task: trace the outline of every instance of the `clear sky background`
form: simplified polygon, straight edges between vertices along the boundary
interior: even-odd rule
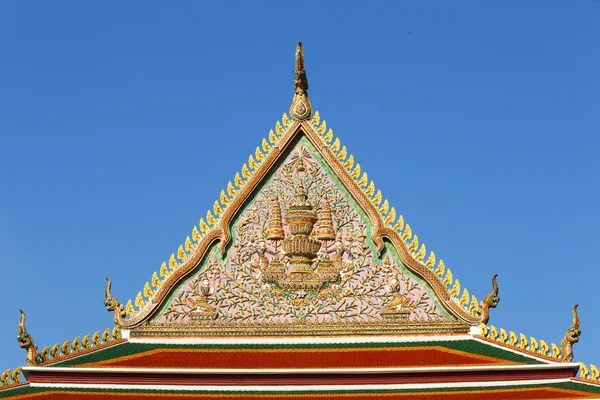
[[[103,307],[105,276],[113,277],[113,293],[122,303],[133,297],[177,248],[291,103],[295,42],[303,40],[312,104],[430,250],[434,250],[469,291],[481,299],[489,291],[491,275],[499,273],[501,302],[491,315],[491,324],[558,344],[571,322],[571,307],[579,302],[583,336],[574,349],[576,360],[600,365],[599,235],[600,57],[600,2],[596,1],[444,1],[355,2],[169,2],[0,2],[0,240],[1,268],[0,371],[24,364],[25,353],[15,340],[20,307],[28,312],[28,329],[40,348],[112,326],[112,316]]]

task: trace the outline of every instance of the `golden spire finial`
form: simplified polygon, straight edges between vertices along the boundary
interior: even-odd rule
[[[310,120],[312,113],[312,109],[307,92],[308,88],[302,43],[299,41],[296,49],[295,66],[295,79],[294,83],[295,93],[292,104],[290,108],[290,114],[293,119],[299,121]]]

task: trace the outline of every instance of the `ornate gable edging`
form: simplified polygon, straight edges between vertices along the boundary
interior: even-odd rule
[[[144,290],[139,292],[135,301],[138,311],[134,310],[131,299],[126,306],[120,305],[107,309],[115,312],[115,323],[125,329],[130,329],[140,324],[152,316],[157,309],[157,305],[187,276],[188,272],[195,269],[204,260],[214,243],[230,233],[223,233],[220,215],[225,213],[245,189],[254,175],[251,171],[257,171],[271,154],[278,151],[277,146],[282,136],[298,123],[293,123],[284,112],[282,122],[276,121],[275,130],[271,129],[267,139],[263,138],[261,145],[256,147],[255,156],[249,155],[248,164],[244,163],[240,172],[236,173],[233,182],[229,181],[226,192],[222,189],[219,200],[215,201],[213,208],[214,216],[209,209],[206,215],[206,221],[200,217],[199,230],[195,225],[192,232],[192,241],[188,235],[185,241],[185,248],[182,244],[177,251],[177,257],[182,263],[178,263],[173,253],[170,258],[168,264],[164,261],[160,269],[160,280],[158,272],[154,272],[152,279],[152,285],[156,290],[152,290],[148,282],[144,285]],[[117,303],[107,288],[107,300],[111,299]],[[145,296],[149,301],[144,301]]]
[[[372,240],[380,256],[385,248],[385,242],[389,242],[396,250],[406,268],[427,284],[433,291],[446,311],[464,323],[471,325],[477,324],[480,320],[473,312],[473,304],[477,305],[474,296],[471,303],[471,313],[467,312],[459,302],[455,301],[446,288],[453,279],[448,269],[443,283],[438,277],[445,272],[442,260],[435,272],[429,267],[435,265],[435,257],[432,253],[425,264],[416,259],[414,254],[409,251],[405,241],[413,235],[408,224],[402,236],[395,230],[385,226],[393,224],[396,217],[394,208],[389,209],[387,200],[379,211],[373,203],[381,204],[381,192],[374,193],[374,186],[372,181],[362,189],[360,185],[367,173],[358,182],[354,172],[361,167],[358,163],[350,174],[354,163],[352,154],[346,161],[347,153],[344,145],[340,150],[339,138],[334,141],[331,129],[325,135],[326,127],[325,121],[319,126],[320,118],[317,112],[312,121],[292,122],[284,115],[284,129],[278,122],[276,128],[279,140],[273,140],[273,130],[269,135],[272,146],[265,158],[259,165],[254,165],[252,174],[245,174],[247,181],[237,182],[240,175],[236,175],[236,185],[238,189],[221,212],[218,223],[199,240],[195,250],[183,264],[174,268],[136,316],[116,322],[124,328],[129,329],[139,325],[151,317],[160,307],[163,302],[182,281],[203,262],[212,246],[219,242],[220,253],[224,255],[231,239],[230,227],[233,219],[273,170],[281,156],[286,153],[299,137],[307,138],[356,204],[363,210],[373,228]],[[417,253],[424,259],[424,244]],[[410,246],[418,247],[418,240],[416,236]],[[248,171],[245,163],[241,172]],[[453,290],[460,285],[456,280]],[[364,192],[370,192],[371,198]],[[218,205],[215,201],[215,213]],[[251,155],[249,161],[254,161]]]
[[[221,240],[224,231],[220,228],[214,228],[203,237],[198,244],[195,252],[186,263],[170,273],[166,280],[154,294],[150,300],[140,311],[140,312],[131,318],[119,321],[122,329],[132,329],[152,317],[155,312],[159,309],[162,303],[181,282],[205,260],[214,244]]]
[[[423,280],[432,288],[446,310],[459,319],[469,324],[475,324],[479,323],[478,319],[467,313],[457,304],[453,302],[448,292],[434,273],[418,262],[408,250],[396,231],[386,227],[378,209],[373,204],[372,199],[367,196],[333,152],[324,140],[322,140],[310,124],[303,123],[308,137],[316,148],[320,151],[321,155],[359,207],[361,207],[371,222],[373,229],[372,239],[378,251],[380,257],[385,249],[384,239],[387,239],[399,253],[406,267],[413,273]],[[337,142],[339,148],[339,138]]]
[[[199,242],[195,251],[186,262],[171,273],[152,297],[150,302],[135,316],[121,322],[123,328],[128,329],[134,328],[152,316],[160,307],[163,302],[182,281],[202,263],[209,253],[214,244],[219,243],[220,254],[224,257],[231,238],[230,225],[233,219],[263,181],[276,166],[276,162],[282,152],[280,144],[289,141],[290,137],[289,133],[298,131],[300,123],[295,121],[286,129],[283,137],[276,141],[271,140],[272,146],[270,151],[266,158],[243,185],[238,185],[238,190],[224,211],[217,226],[206,233]],[[277,128],[281,126],[278,121]]]
[[[277,162],[281,155],[285,154],[291,145],[293,144],[294,138],[302,133],[301,127],[305,124],[295,121],[288,128],[278,142],[267,156],[267,157],[237,194],[225,211],[220,222],[220,227],[221,231],[219,249],[222,257],[224,257],[228,246],[231,240],[231,224],[234,218],[247,202],[255,193],[259,189],[261,184],[277,166]]]
[[[339,138],[334,138],[331,128],[327,131],[326,121],[320,122],[320,116],[317,111],[312,121],[309,132],[316,133],[317,137],[321,136],[323,153],[330,155],[326,160],[335,169],[336,173],[359,206],[366,211],[373,225],[373,241],[381,255],[385,240],[389,241],[399,253],[403,259],[403,264],[412,272],[425,281],[434,291],[439,299],[443,300],[444,308],[450,311],[460,319],[469,324],[475,325],[482,321],[487,323],[489,316],[489,308],[495,308],[499,300],[496,279],[497,275],[492,278],[493,290],[485,298],[483,302],[478,302],[474,295],[469,303],[469,291],[464,287],[461,295],[460,284],[457,278],[453,283],[453,277],[449,268],[446,269],[442,259],[435,268],[436,258],[432,251],[425,262],[426,250],[425,246],[422,242],[420,248],[417,235],[413,235],[409,224],[404,225],[404,219],[401,214],[396,222],[396,212],[394,207],[389,206],[388,200],[384,200],[379,189],[376,193],[373,181],[369,181],[367,173],[361,170],[360,164],[355,162],[352,153],[348,156],[346,147],[341,145]],[[448,290],[449,285],[453,287]]]

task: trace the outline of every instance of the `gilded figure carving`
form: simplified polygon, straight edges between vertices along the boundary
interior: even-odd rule
[[[394,277],[390,282],[387,289],[393,296],[392,300],[386,304],[380,314],[385,318],[394,319],[398,319],[402,321],[406,321],[410,315],[410,311],[406,307],[410,302],[401,290],[400,278]]]
[[[210,286],[210,283],[208,279],[204,279],[198,284],[198,289],[193,291],[194,295],[196,296],[193,302],[192,306],[196,306],[194,310],[190,312],[191,320],[215,319],[217,317],[217,313],[213,306],[208,303],[208,297],[214,294],[214,288]]]

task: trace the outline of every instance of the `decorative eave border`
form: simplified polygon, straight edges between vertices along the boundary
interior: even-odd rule
[[[519,352],[537,357],[547,361],[559,362],[562,353],[560,348],[553,342],[550,346],[543,340],[538,340],[533,337],[527,338],[527,336],[521,333],[518,337],[514,331],[508,331],[503,328],[499,329],[492,325],[489,326],[482,324],[480,328],[481,332],[476,337],[487,342],[502,346],[503,347],[513,349]]]
[[[100,385],[108,383],[124,385],[147,384],[151,382],[155,385],[184,385],[200,387],[213,386],[288,386],[299,388],[316,385],[334,385],[339,388],[351,384],[372,385],[404,385],[417,383],[423,385],[463,382],[490,382],[503,383],[509,381],[535,380],[540,381],[569,380],[572,376],[572,368],[567,365],[561,365],[554,368],[472,368],[467,369],[457,368],[420,368],[370,369],[294,370],[272,370],[268,369],[256,370],[190,370],[109,368],[26,368],[31,385],[91,384]]]
[[[481,323],[480,329],[480,333],[474,336],[479,339],[505,348],[512,349],[520,353],[533,356],[548,361],[556,363],[562,363],[563,349],[553,342],[549,344],[543,340],[538,340],[531,336],[529,338],[521,332],[518,336],[514,331],[507,331],[503,328],[499,329],[492,325],[488,326]],[[586,365],[579,361],[579,378],[574,378],[575,381],[600,385],[600,370],[594,364]]]
[[[347,324],[326,324],[312,323],[295,325],[286,323],[278,324],[261,324],[251,323],[229,324],[216,321],[192,325],[185,325],[155,324],[138,326],[130,332],[131,338],[140,338],[163,337],[167,331],[170,338],[191,338],[200,336],[213,337],[217,331],[219,337],[230,336],[249,338],[249,337],[282,336],[296,335],[300,336],[311,335],[335,335],[339,336],[350,335],[413,335],[432,334],[436,335],[457,334],[466,334],[469,330],[469,326],[457,321],[449,322],[412,323],[407,325],[388,323],[390,324],[359,321],[353,321]]]
[[[579,362],[580,368],[579,373],[580,377],[571,378],[572,381],[580,383],[588,384],[594,386],[600,386],[600,375],[596,372],[595,377],[592,376],[590,370],[585,364]],[[599,369],[592,364],[589,365],[595,369],[595,371]]]
[[[23,367],[18,367],[13,370],[9,369],[5,370],[0,376],[0,391],[6,389],[11,388],[15,388],[21,386],[25,384],[22,380],[22,375],[23,377],[22,371]]]
[[[163,368],[141,367],[93,367],[87,366],[53,367],[51,371],[64,372],[99,374],[115,374],[144,373],[149,375],[170,374],[181,374],[198,375],[215,374],[230,375],[242,373],[256,375],[279,374],[283,375],[298,374],[320,374],[329,375],[342,373],[351,375],[360,374],[371,374],[396,373],[401,374],[424,373],[436,373],[486,371],[539,371],[572,370],[577,364],[511,364],[507,365],[453,365],[418,367],[395,367],[355,368],[351,367],[345,368],[340,367],[330,368],[283,368],[279,369],[269,368],[240,368],[236,369],[202,368]],[[45,367],[24,367],[24,372],[41,372],[46,370]]]
[[[219,241],[219,249],[223,255],[231,239],[230,226],[233,218],[275,166],[280,154],[285,153],[302,131],[331,169],[336,173],[346,190],[363,209],[373,227],[373,241],[380,256],[384,249],[386,241],[392,244],[409,270],[427,283],[433,290],[444,308],[459,320],[469,325],[477,325],[480,321],[480,302],[465,289],[461,292],[460,282],[454,278],[450,269],[445,267],[443,260],[439,260],[436,268],[436,256],[432,251],[425,261],[427,253],[425,244],[419,242],[418,236],[412,232],[410,225],[405,223],[402,214],[396,219],[396,211],[382,195],[366,172],[361,170],[361,166],[334,135],[332,129],[327,130],[326,120],[321,123],[320,116],[317,111],[311,121],[292,121],[284,114],[281,122],[277,121],[275,129],[269,132],[268,139],[264,138],[261,145],[242,167],[241,173],[236,173],[233,182],[229,181],[226,191],[222,189],[219,200],[214,201],[213,210],[207,211],[206,219],[201,218],[198,227],[194,226],[192,233],[178,249],[177,260],[173,253],[168,261],[163,263],[159,272],[152,275],[151,285],[148,281],[135,299],[136,311],[130,299],[125,308],[126,318],[118,318],[118,322],[125,330],[136,327],[153,315],[175,286],[203,261],[212,245]]]
[[[77,357],[100,350],[125,342],[126,340],[121,338],[121,331],[118,325],[111,330],[110,328],[105,329],[102,334],[98,331],[91,335],[87,334],[82,338],[79,336],[72,340],[66,340],[63,344],[57,343],[53,346],[47,346],[39,352],[35,351],[35,367],[42,367],[61,362],[68,359]],[[7,388],[17,387],[27,383],[27,379],[22,380],[23,373],[23,369],[28,367],[19,367],[13,370],[7,368],[0,376],[0,390]]]

